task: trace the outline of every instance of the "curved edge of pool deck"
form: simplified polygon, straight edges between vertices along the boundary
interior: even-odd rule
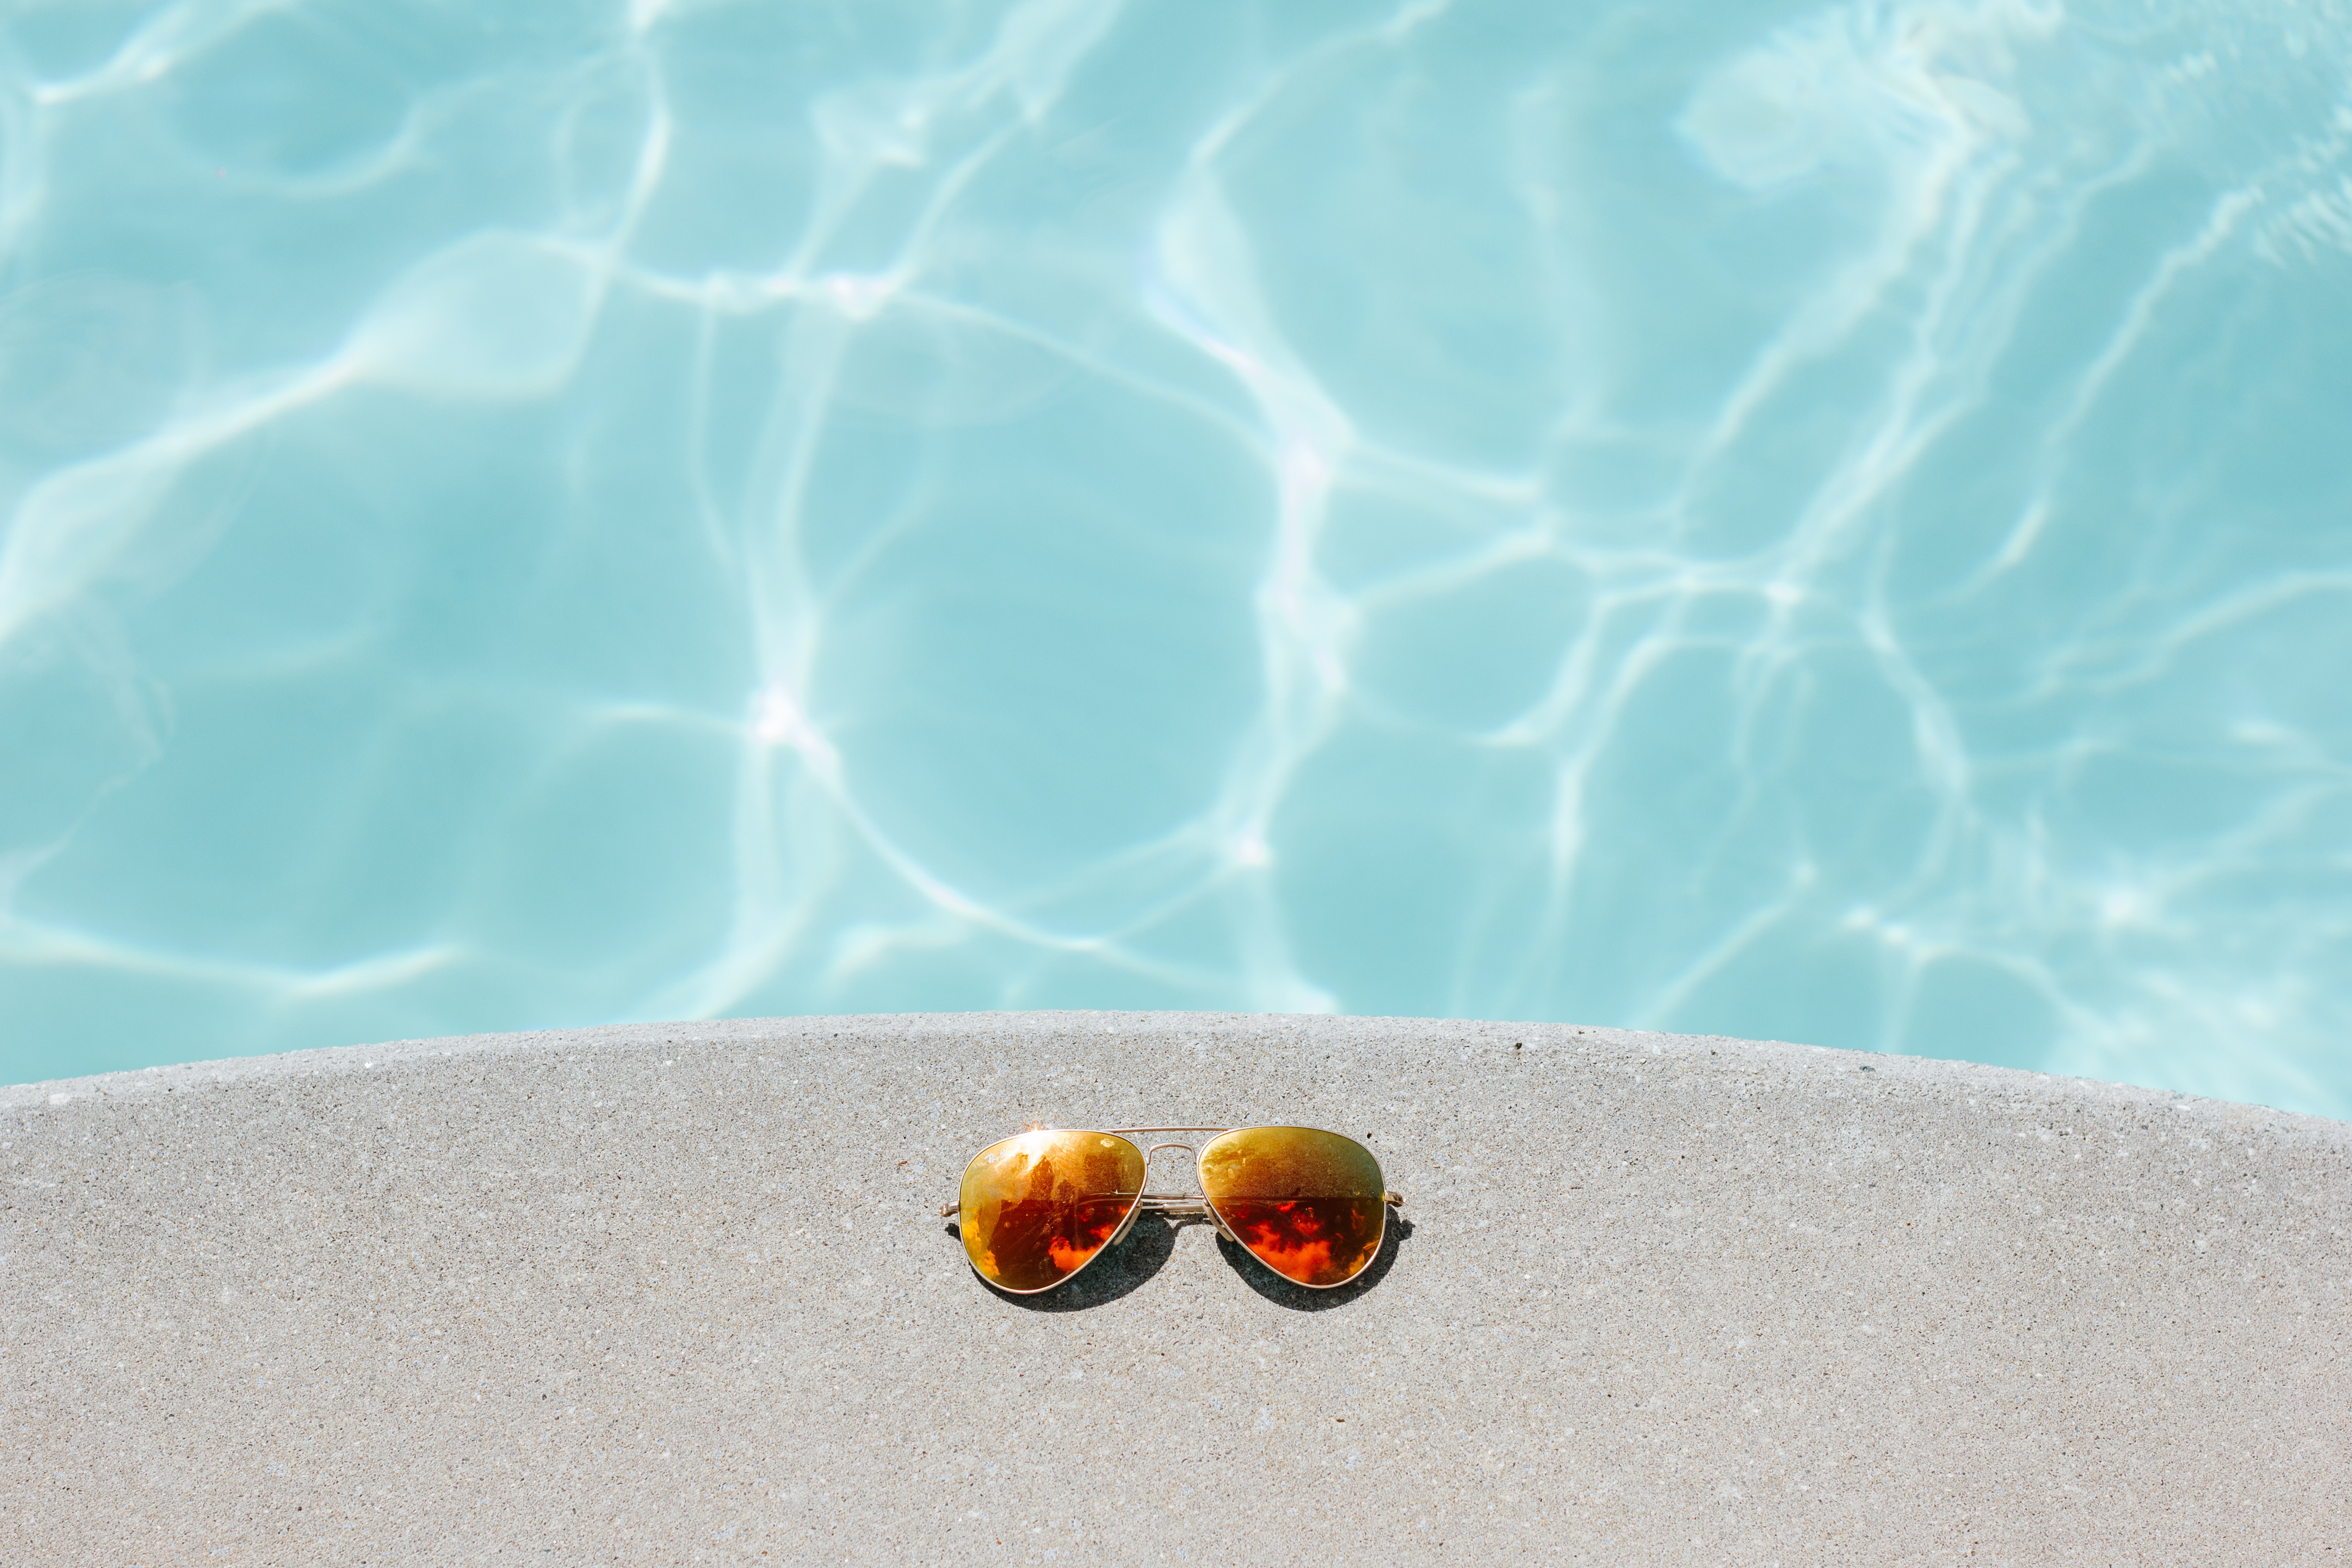
[[[402,1042],[1,1088],[0,1559],[14,1562],[1024,1562],[1454,1561],[1478,1551],[1555,1562],[2341,1562],[2352,1499],[2352,1124],[2129,1088],[1948,1062],[1566,1026],[1202,1014],[1038,1013],[737,1020]],[[972,1151],[1021,1126],[1274,1122],[1324,1125],[1367,1140],[1408,1203],[1365,1284],[1323,1294],[1291,1288],[1201,1225],[1148,1220],[1059,1293],[1017,1300],[982,1285],[938,1209]],[[1173,1150],[1154,1161],[1155,1187],[1190,1179]]]

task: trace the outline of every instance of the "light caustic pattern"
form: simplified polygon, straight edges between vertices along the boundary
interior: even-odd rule
[[[1555,5],[1476,3],[432,5],[389,0],[28,1],[0,19],[0,1030],[14,1079],[319,1044],[637,1017],[1012,1006],[1162,1006],[1565,1018],[1959,1056],[2352,1114],[2352,27],[2324,0]]]

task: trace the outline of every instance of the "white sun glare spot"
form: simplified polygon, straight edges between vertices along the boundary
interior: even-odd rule
[[[2230,733],[2232,739],[2243,744],[2270,746],[2294,743],[2303,738],[2296,731],[2275,721],[2264,719],[2243,719],[2232,725]]]
[[[897,285],[890,277],[879,275],[834,274],[824,279],[823,288],[836,308],[853,321],[866,321],[877,314],[896,291]]]
[[[755,739],[767,745],[788,746],[830,766],[837,758],[828,739],[810,721],[793,691],[780,682],[771,684],[758,697],[751,728]]]
[[[1303,442],[1293,442],[1284,447],[1279,464],[1281,487],[1285,497],[1300,500],[1319,495],[1329,488],[1334,466],[1326,454]]]

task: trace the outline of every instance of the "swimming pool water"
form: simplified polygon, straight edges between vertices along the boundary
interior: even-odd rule
[[[2352,26],[2342,5],[2156,0],[1543,5],[1533,0],[452,5],[413,0],[30,0],[0,20],[0,1058],[9,1079],[388,1037],[705,1015],[1106,1005],[1577,1019],[1965,1058],[2352,1114]]]

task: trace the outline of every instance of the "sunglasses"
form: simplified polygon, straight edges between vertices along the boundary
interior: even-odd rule
[[[1142,1212],[1205,1215],[1220,1232],[1285,1279],[1317,1290],[1345,1286],[1371,1266],[1386,1236],[1388,1209],[1404,1200],[1386,1188],[1378,1162],[1363,1144],[1338,1133],[1300,1127],[1206,1128],[1155,1127],[1107,1131],[1032,1130],[988,1146],[973,1158],[963,1174],[958,1200],[938,1212],[956,1218],[971,1264],[989,1283],[1012,1294],[1035,1294],[1065,1284],[1124,1237]],[[1148,1155],[1173,1147],[1194,1152],[1202,1197],[1144,1192]],[[1171,1132],[1216,1134],[1198,1148],[1179,1142],[1139,1146],[1129,1136]]]

